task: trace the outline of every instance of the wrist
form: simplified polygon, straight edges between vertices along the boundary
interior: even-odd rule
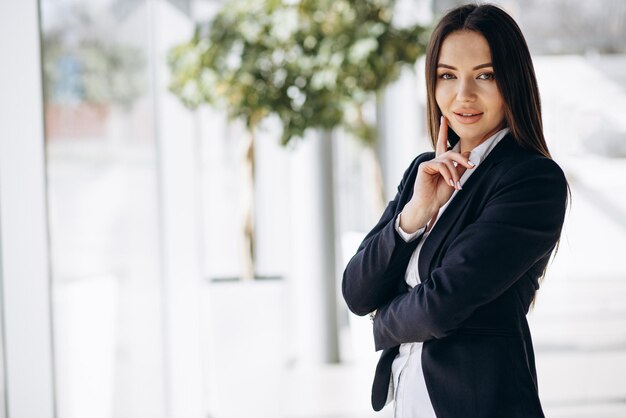
[[[426,226],[427,222],[433,217],[426,208],[416,205],[415,206],[410,200],[404,207],[401,213],[400,220],[400,228],[407,233],[413,233]]]

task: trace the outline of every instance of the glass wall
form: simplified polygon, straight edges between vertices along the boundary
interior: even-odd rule
[[[160,281],[156,147],[154,127],[154,102],[150,91],[151,70],[148,64],[150,46],[149,1],[83,0],[41,0],[41,7],[49,218],[51,255],[57,404],[59,418],[165,417],[162,312]]]
[[[199,142],[198,168],[163,164],[165,152],[157,153],[157,138],[168,135],[170,150],[182,151],[179,121],[192,114],[168,97],[167,110],[176,109],[179,115],[157,118],[156,111],[166,102],[154,92],[164,84],[165,57],[153,52],[167,43],[155,36],[154,8],[157,3],[203,20],[224,2],[207,0],[40,0],[41,12],[49,218],[57,414],[59,418],[173,417],[169,392],[181,394],[197,388],[176,384],[170,358],[179,353],[168,344],[168,329],[184,329],[164,309],[189,305],[189,294],[202,302],[200,331],[188,323],[190,334],[202,334],[204,408],[220,416],[275,416],[277,404],[287,416],[374,416],[369,404],[370,386],[377,354],[373,352],[370,321],[351,322],[342,302],[340,318],[343,365],[298,368],[292,287],[301,284],[290,270],[291,227],[289,217],[290,179],[299,168],[294,165],[297,149],[280,148],[276,143],[278,131],[271,121],[258,134],[256,173],[258,274],[282,280],[258,280],[240,287],[232,278],[240,274],[240,234],[236,228],[241,210],[240,168],[245,132],[241,125],[227,123],[222,112],[203,109],[190,135]],[[537,305],[529,316],[535,343],[541,395],[548,417],[625,416],[626,389],[621,380],[626,371],[626,266],[621,255],[626,244],[624,177],[626,166],[626,59],[623,41],[626,11],[621,1],[586,2],[518,0],[500,2],[520,23],[533,53],[542,99],[546,137],[551,151],[568,176],[573,196],[558,254],[537,297]],[[344,262],[377,217],[371,196],[371,175],[364,150],[340,134],[337,149],[338,239],[342,244]],[[164,191],[158,186],[161,178],[182,173],[181,167],[190,169],[187,178],[200,175],[199,184],[185,183],[202,203],[199,271],[205,279],[201,296],[181,285],[181,276],[164,255],[167,245],[192,253],[174,241],[182,239],[174,223],[163,222],[164,217],[195,218],[185,210],[164,214]],[[387,128],[388,169],[402,171],[412,156],[427,149],[423,74],[388,88],[384,112],[388,123],[402,128]],[[416,1],[437,16],[460,1]],[[188,293],[168,305],[166,301],[177,288]],[[163,18],[169,34],[159,33],[164,39],[180,29]],[[162,224],[170,224],[171,240],[163,240]],[[196,260],[180,257],[179,264],[194,265]],[[242,391],[249,394],[247,403],[238,402]],[[0,396],[0,418],[4,415],[4,397]],[[170,190],[178,188],[180,178],[169,183]],[[245,351],[252,340],[255,357]],[[224,315],[226,306],[238,315]],[[174,279],[164,287],[166,273]],[[235,354],[239,362],[224,362]],[[192,272],[183,279],[196,280]]]

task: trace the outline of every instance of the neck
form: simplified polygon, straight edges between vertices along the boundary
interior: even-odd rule
[[[504,128],[504,126],[499,126],[485,135],[482,139],[476,138],[469,139],[465,138],[459,138],[460,145],[460,149],[459,153],[467,152],[471,152],[475,148],[481,144],[497,132]]]

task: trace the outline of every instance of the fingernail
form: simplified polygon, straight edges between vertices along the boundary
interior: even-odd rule
[[[443,114],[440,118],[440,125],[443,124]]]
[[[460,191],[462,188],[460,184],[460,181],[457,181],[457,186]]]
[[[450,179],[449,182],[452,187],[454,187],[454,183],[452,179]]]
[[[472,167],[476,165],[472,162],[473,161],[468,160],[468,164],[472,166]]]

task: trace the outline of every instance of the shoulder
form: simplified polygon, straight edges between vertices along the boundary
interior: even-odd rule
[[[435,152],[429,151],[431,152],[424,152],[416,156],[413,160],[409,166],[409,170],[412,169],[417,169],[417,168],[421,162],[432,160],[435,156]]]
[[[509,171],[513,174],[519,171],[530,170],[537,167],[542,169],[553,170],[563,172],[555,161],[550,158],[543,155],[539,151],[526,146],[520,141],[510,132],[501,139],[487,156],[487,160],[494,160],[497,167],[495,171],[502,175]]]
[[[552,159],[542,155],[528,151],[525,151],[506,160],[502,163],[500,182],[501,184],[515,180],[535,180],[542,179],[559,183],[564,185],[567,184],[565,173],[559,164]]]
[[[567,183],[564,171],[557,162],[535,150],[530,149],[521,145],[509,132],[502,140],[493,151],[497,156],[496,168],[491,172],[499,179],[498,183],[502,184],[513,179],[522,178],[530,179],[540,177],[548,177],[566,184]]]
[[[411,162],[405,171],[400,185],[398,189],[399,191],[403,188],[405,183],[416,177],[418,168],[421,163],[425,161],[429,161],[435,157],[435,152],[423,152],[415,157]]]
[[[405,177],[408,175],[416,172],[420,164],[423,162],[431,160],[435,158],[436,153],[431,151],[429,152],[424,152],[416,156],[409,165],[405,173]]]
[[[555,215],[564,214],[568,202],[569,188],[565,173],[558,163],[551,158],[535,153],[528,152],[508,159],[501,164],[501,171],[497,175],[498,179],[493,190],[494,194],[490,197],[495,200],[506,199],[512,199],[516,201],[535,202],[532,204],[550,204]]]

